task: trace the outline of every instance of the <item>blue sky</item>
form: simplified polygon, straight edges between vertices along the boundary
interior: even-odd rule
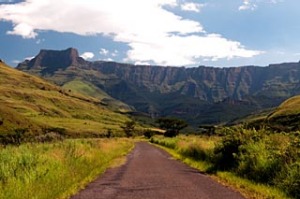
[[[223,67],[251,65],[265,66],[272,63],[295,62],[300,60],[300,22],[299,1],[293,0],[160,0],[27,0],[0,0],[0,58],[5,60],[9,64],[13,66],[26,59],[30,59],[38,53],[40,49],[50,49],[61,50],[71,47],[77,48],[81,56],[88,60],[105,60],[139,64],[148,64],[170,66],[196,66],[201,65]]]

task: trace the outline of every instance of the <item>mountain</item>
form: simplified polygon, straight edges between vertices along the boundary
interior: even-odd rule
[[[63,132],[69,136],[75,137],[82,136],[99,136],[111,129],[116,133],[121,132],[120,125],[129,120],[125,115],[119,114],[107,109],[98,99],[91,97],[82,95],[72,91],[64,89],[58,86],[48,82],[40,78],[20,71],[6,65],[5,63],[1,62],[0,67],[0,137],[9,134],[16,132],[25,131],[28,135],[35,136],[42,135],[48,132],[59,131],[59,133]],[[44,60],[40,60],[42,64]],[[54,61],[52,63],[58,63]]]
[[[270,65],[266,67],[250,66],[223,68],[199,66],[194,68],[176,67],[148,66],[125,64],[121,63],[100,61],[90,62],[79,57],[76,49],[71,48],[63,51],[43,50],[33,59],[25,61],[17,66],[17,69],[37,75],[47,79],[59,85],[64,86],[73,81],[79,81],[89,85],[98,90],[105,95],[128,104],[128,107],[134,107],[135,110],[149,114],[150,117],[171,116],[182,118],[188,120],[192,125],[224,123],[260,110],[277,106],[282,102],[292,96],[300,94],[300,63],[287,63]]]

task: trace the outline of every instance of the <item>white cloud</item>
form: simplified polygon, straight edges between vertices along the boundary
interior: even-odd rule
[[[21,3],[0,5],[0,20],[11,21],[14,25],[13,30],[8,32],[8,34],[20,35],[24,38],[35,38],[39,31],[45,31],[50,30],[60,32],[69,32],[81,35],[96,35],[100,34],[111,38],[115,41],[127,44],[131,49],[127,52],[127,56],[126,60],[134,62],[149,62],[157,64],[170,65],[184,65],[197,63],[200,58],[207,58],[212,59],[240,57],[250,57],[262,53],[259,51],[247,50],[243,45],[238,42],[228,40],[219,35],[214,35],[206,33],[200,22],[187,19],[173,13],[169,10],[164,9],[165,6],[172,7],[179,6],[176,0],[129,0],[125,1],[115,0],[103,0],[99,1],[91,0],[28,0]],[[190,3],[189,10],[198,11]]]
[[[92,59],[94,57],[94,53],[90,52],[86,52],[84,53],[81,55],[80,55],[82,58],[87,60],[88,59]]]
[[[18,35],[22,36],[22,37],[27,39],[34,38],[37,36],[37,33],[35,33],[33,27],[32,27],[29,25],[25,23],[21,23],[17,24],[14,28],[13,31],[7,31],[7,34],[14,35]]]
[[[29,60],[29,61],[35,58],[35,56],[30,56],[32,57],[26,57],[25,60]],[[20,62],[19,61],[19,63],[20,63]]]
[[[119,54],[118,50],[114,50],[111,54],[112,57],[114,57],[118,56],[118,52]]]
[[[259,4],[263,3],[272,4],[276,4],[280,2],[282,2],[285,0],[243,0],[243,3],[240,7],[239,5],[239,9],[240,11],[247,10],[253,10],[257,9]]]
[[[101,48],[99,52],[101,56],[102,55],[107,56],[109,54],[109,50],[102,48]]]
[[[208,58],[211,60],[223,59],[224,58],[231,59],[237,57],[246,57],[248,58],[262,53],[264,52],[256,51],[246,50],[239,42],[231,41],[221,37],[220,35],[212,34],[201,37],[195,35],[184,37],[177,36],[165,37],[160,39],[160,43],[155,45],[154,47],[152,43],[140,43],[138,42],[129,44],[133,48],[128,53],[129,60],[127,61],[134,60],[135,62],[139,62],[143,61],[146,62],[155,61],[155,63],[162,65],[184,65],[195,64],[199,58]]]
[[[205,5],[201,4],[200,4],[189,2],[190,3],[185,3],[181,5],[181,9],[185,11],[187,11],[200,12],[200,9]]]
[[[243,3],[239,8],[240,11],[245,10],[254,10],[258,7],[257,6],[252,0],[244,0]]]

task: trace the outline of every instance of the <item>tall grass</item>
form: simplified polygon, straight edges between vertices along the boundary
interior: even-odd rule
[[[152,137],[151,142],[167,147],[171,149],[171,153],[184,162],[194,167],[199,169],[203,172],[212,173],[223,181],[242,191],[247,197],[254,198],[288,198],[288,196],[294,198],[300,198],[300,138],[298,133],[290,134],[274,133],[264,130],[257,131],[239,128],[237,129],[232,129],[231,133],[228,133],[228,129],[225,129],[226,136],[220,137],[186,136],[182,136],[174,138]]]
[[[105,169],[111,165],[113,161],[127,154],[133,146],[133,141],[126,139],[85,139],[80,140],[66,140],[62,142],[43,144],[24,144],[18,147],[10,146],[0,149],[0,198],[6,199],[31,198],[47,199],[54,198],[64,198],[74,193],[85,184],[93,179],[98,175],[105,171]]]

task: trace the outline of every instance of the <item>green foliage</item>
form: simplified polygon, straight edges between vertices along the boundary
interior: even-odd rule
[[[150,129],[146,129],[148,130],[145,130],[143,134],[145,137],[149,139],[157,133],[156,131]]]
[[[163,138],[159,137],[160,138],[154,137],[153,136],[150,140],[151,143],[157,144],[173,149],[175,149],[177,146],[178,139],[176,138],[165,138],[167,137]]]
[[[123,130],[127,138],[128,137],[132,137],[134,134],[136,123],[136,122],[132,120],[130,121],[126,121],[123,127],[122,125],[121,127]]]
[[[211,172],[218,173],[221,171],[225,171],[249,180],[255,183],[260,183],[280,189],[293,198],[300,198],[300,132],[288,133],[274,133],[264,129],[260,130],[251,130],[235,127],[237,128],[224,128],[223,132],[218,132],[222,135],[221,139],[214,139],[213,144],[207,145],[210,137],[201,136],[197,137],[179,136],[175,138],[164,138],[156,136],[151,138],[151,142],[173,149],[184,158],[190,158],[196,161],[204,161],[210,166],[206,168],[205,172]]]
[[[126,115],[111,111],[105,106],[101,105],[100,100],[90,96],[85,96],[79,93],[66,91],[59,87],[41,79],[35,76],[30,75],[10,67],[0,64],[0,99],[1,103],[0,114],[0,136],[15,134],[15,128],[27,129],[32,136],[44,140],[51,137],[55,137],[54,134],[71,137],[104,137],[107,128],[111,128],[117,135],[122,132],[120,125],[129,119]],[[45,129],[52,129],[53,130],[45,132]],[[65,132],[60,131],[65,128]],[[48,138],[40,138],[48,136]]]
[[[159,118],[157,121],[159,127],[167,131],[165,133],[164,135],[167,137],[173,137],[177,136],[182,129],[188,126],[186,122],[182,120],[173,118]]]
[[[61,142],[41,144],[23,144],[17,147],[13,146],[9,146],[0,149],[0,199],[12,199],[35,198],[43,199],[68,198],[89,182],[93,180],[107,168],[111,165],[112,161],[121,157],[133,148],[133,141],[126,139],[91,139],[87,140],[79,139],[77,140],[66,140]]]

